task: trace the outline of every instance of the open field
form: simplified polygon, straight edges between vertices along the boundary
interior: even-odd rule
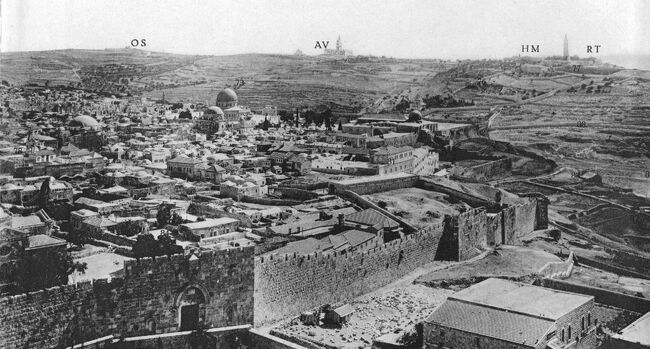
[[[542,155],[555,161],[559,166],[598,171],[603,177],[603,182],[614,186],[632,189],[637,195],[650,197],[650,180],[645,173],[650,167],[650,120],[647,116],[650,109],[647,97],[650,92],[650,83],[644,79],[626,81],[613,81],[611,93],[586,93],[581,90],[575,93],[561,92],[538,103],[523,105],[505,110],[493,120],[493,126],[498,129],[489,133],[491,138],[510,142],[517,145],[526,145],[536,150]],[[602,81],[595,80],[594,85],[603,85]],[[579,127],[579,122],[585,122],[585,127]]]
[[[193,56],[144,51],[133,49],[101,50],[64,50],[56,51],[3,53],[0,57],[0,68],[3,72],[3,79],[14,85],[34,83],[41,85],[61,85],[108,93],[141,94],[152,99],[161,99],[163,92],[167,101],[210,102],[222,88],[234,85],[236,79],[242,78],[246,83],[237,91],[242,105],[255,106],[274,105],[282,109],[288,109],[293,107],[327,105],[341,111],[356,112],[378,100],[397,100],[395,94],[407,88],[415,90],[429,86],[437,72],[449,69],[450,64],[429,60],[416,60],[369,57],[338,59],[304,56],[261,54],[248,54],[225,56]]]
[[[458,212],[448,203],[444,199],[444,194],[439,193],[417,188],[404,188],[365,196],[374,203],[385,202],[387,210],[401,217],[410,223],[417,227],[425,227],[427,224],[441,222],[445,214],[451,215]]]
[[[522,247],[508,246],[504,246],[482,259],[473,262],[455,266],[429,273],[418,278],[415,282],[427,285],[440,285],[445,284],[452,285],[458,283],[469,283],[476,279],[479,280],[490,277],[501,277],[519,279],[535,274],[545,265],[550,262],[558,262],[562,260],[554,255],[540,250]]]

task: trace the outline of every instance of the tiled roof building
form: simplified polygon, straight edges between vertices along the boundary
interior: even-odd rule
[[[452,295],[432,313],[424,324],[424,348],[536,348],[540,349],[593,348],[596,340],[595,326],[597,322],[594,316],[594,297],[559,291],[498,279],[489,279]]]

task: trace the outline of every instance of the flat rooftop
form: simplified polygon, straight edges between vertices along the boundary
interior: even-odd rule
[[[625,328],[618,334],[613,335],[613,339],[614,338],[628,342],[633,343],[638,343],[645,346],[650,346],[650,311],[643,316]]]
[[[556,320],[576,308],[593,299],[593,297],[550,289],[493,278],[491,278],[459,292],[448,298],[491,307],[552,320]]]
[[[181,224],[181,225],[191,229],[197,229],[208,228],[228,224],[233,223],[239,221],[236,219],[227,217],[218,218],[214,219],[213,218],[209,218],[203,221],[198,222]]]
[[[455,129],[459,129],[472,126],[471,124],[448,123],[437,123],[437,131],[450,130]]]

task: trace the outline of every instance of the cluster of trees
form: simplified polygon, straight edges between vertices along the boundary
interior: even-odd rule
[[[91,240],[89,235],[87,231],[83,231],[79,229],[73,229],[67,234],[66,239],[67,241],[79,247],[81,247],[87,243]]]
[[[404,112],[410,108],[410,103],[407,99],[403,98],[395,105],[395,110],[399,112]]]
[[[129,221],[124,221],[117,223],[116,230],[116,234],[129,237],[134,236],[142,232],[143,230],[142,224],[140,222],[133,220],[127,220]]]
[[[156,219],[157,221],[158,227],[163,227],[169,224],[174,225],[179,225],[183,223],[183,218],[176,212],[171,212],[172,205],[162,205],[159,209],[157,213]]]
[[[165,254],[169,256],[173,254],[182,253],[184,249],[180,246],[176,245],[176,239],[169,233],[163,230],[156,240],[152,234],[148,233],[138,235],[135,245],[133,247],[133,252],[136,258],[161,256]]]
[[[312,121],[318,127],[325,125],[326,129],[331,130],[332,128],[332,119],[333,115],[331,109],[328,108],[321,112],[318,112],[314,110],[309,109],[303,114],[305,119],[304,125],[307,126],[311,125]],[[298,120],[296,120],[296,124],[298,124]]]
[[[468,101],[464,99],[456,99],[452,96],[443,96],[439,95],[429,96],[427,95],[423,100],[425,104],[426,108],[448,108],[452,107],[473,106],[475,102],[471,101]]]
[[[83,273],[88,268],[86,263],[75,262],[69,252],[65,250],[49,249],[35,253],[23,252],[19,259],[14,263],[10,263],[2,271],[2,277],[10,283],[9,291],[13,294],[28,292],[43,289],[54,286],[67,284],[69,275],[75,272]]]
[[[179,115],[179,119],[192,119],[192,115],[189,109],[187,109],[185,110],[180,112]]]

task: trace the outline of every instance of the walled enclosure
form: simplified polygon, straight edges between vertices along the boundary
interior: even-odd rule
[[[498,243],[515,243],[518,237],[533,231],[537,204],[533,198],[522,204],[502,208],[499,218],[492,218],[489,225],[487,211],[483,208],[476,208],[452,217],[428,229],[388,243],[365,252],[351,252],[347,254],[317,253],[306,255],[279,255],[269,254],[255,258],[255,326],[277,321],[324,304],[340,302],[369,292],[407,274],[417,267],[441,258],[461,260],[473,257],[488,245],[488,236],[499,237]],[[360,190],[364,193],[371,193],[411,186],[417,177],[378,180],[348,185],[330,184],[330,191],[362,204],[364,200],[355,190]],[[444,250],[451,249],[452,253],[448,255]],[[507,238],[501,242],[502,234]],[[452,244],[443,246],[444,242]]]
[[[268,255],[255,258],[255,324],[260,325],[283,319],[323,304],[340,302],[369,292],[387,284],[426,263],[434,261],[438,243],[442,230],[442,224],[432,231],[410,235],[402,239],[393,241],[365,252],[351,252],[347,254],[325,253],[317,253],[304,256],[288,255]]]
[[[181,311],[185,306],[198,308],[199,322],[208,328],[248,324],[253,323],[253,247],[203,253],[199,258],[180,255],[125,262],[125,277],[111,280],[96,280],[92,283],[84,283],[56,287],[32,293],[0,298],[0,334],[0,348],[55,348],[111,335],[117,338],[162,333],[176,332],[180,329]]]

